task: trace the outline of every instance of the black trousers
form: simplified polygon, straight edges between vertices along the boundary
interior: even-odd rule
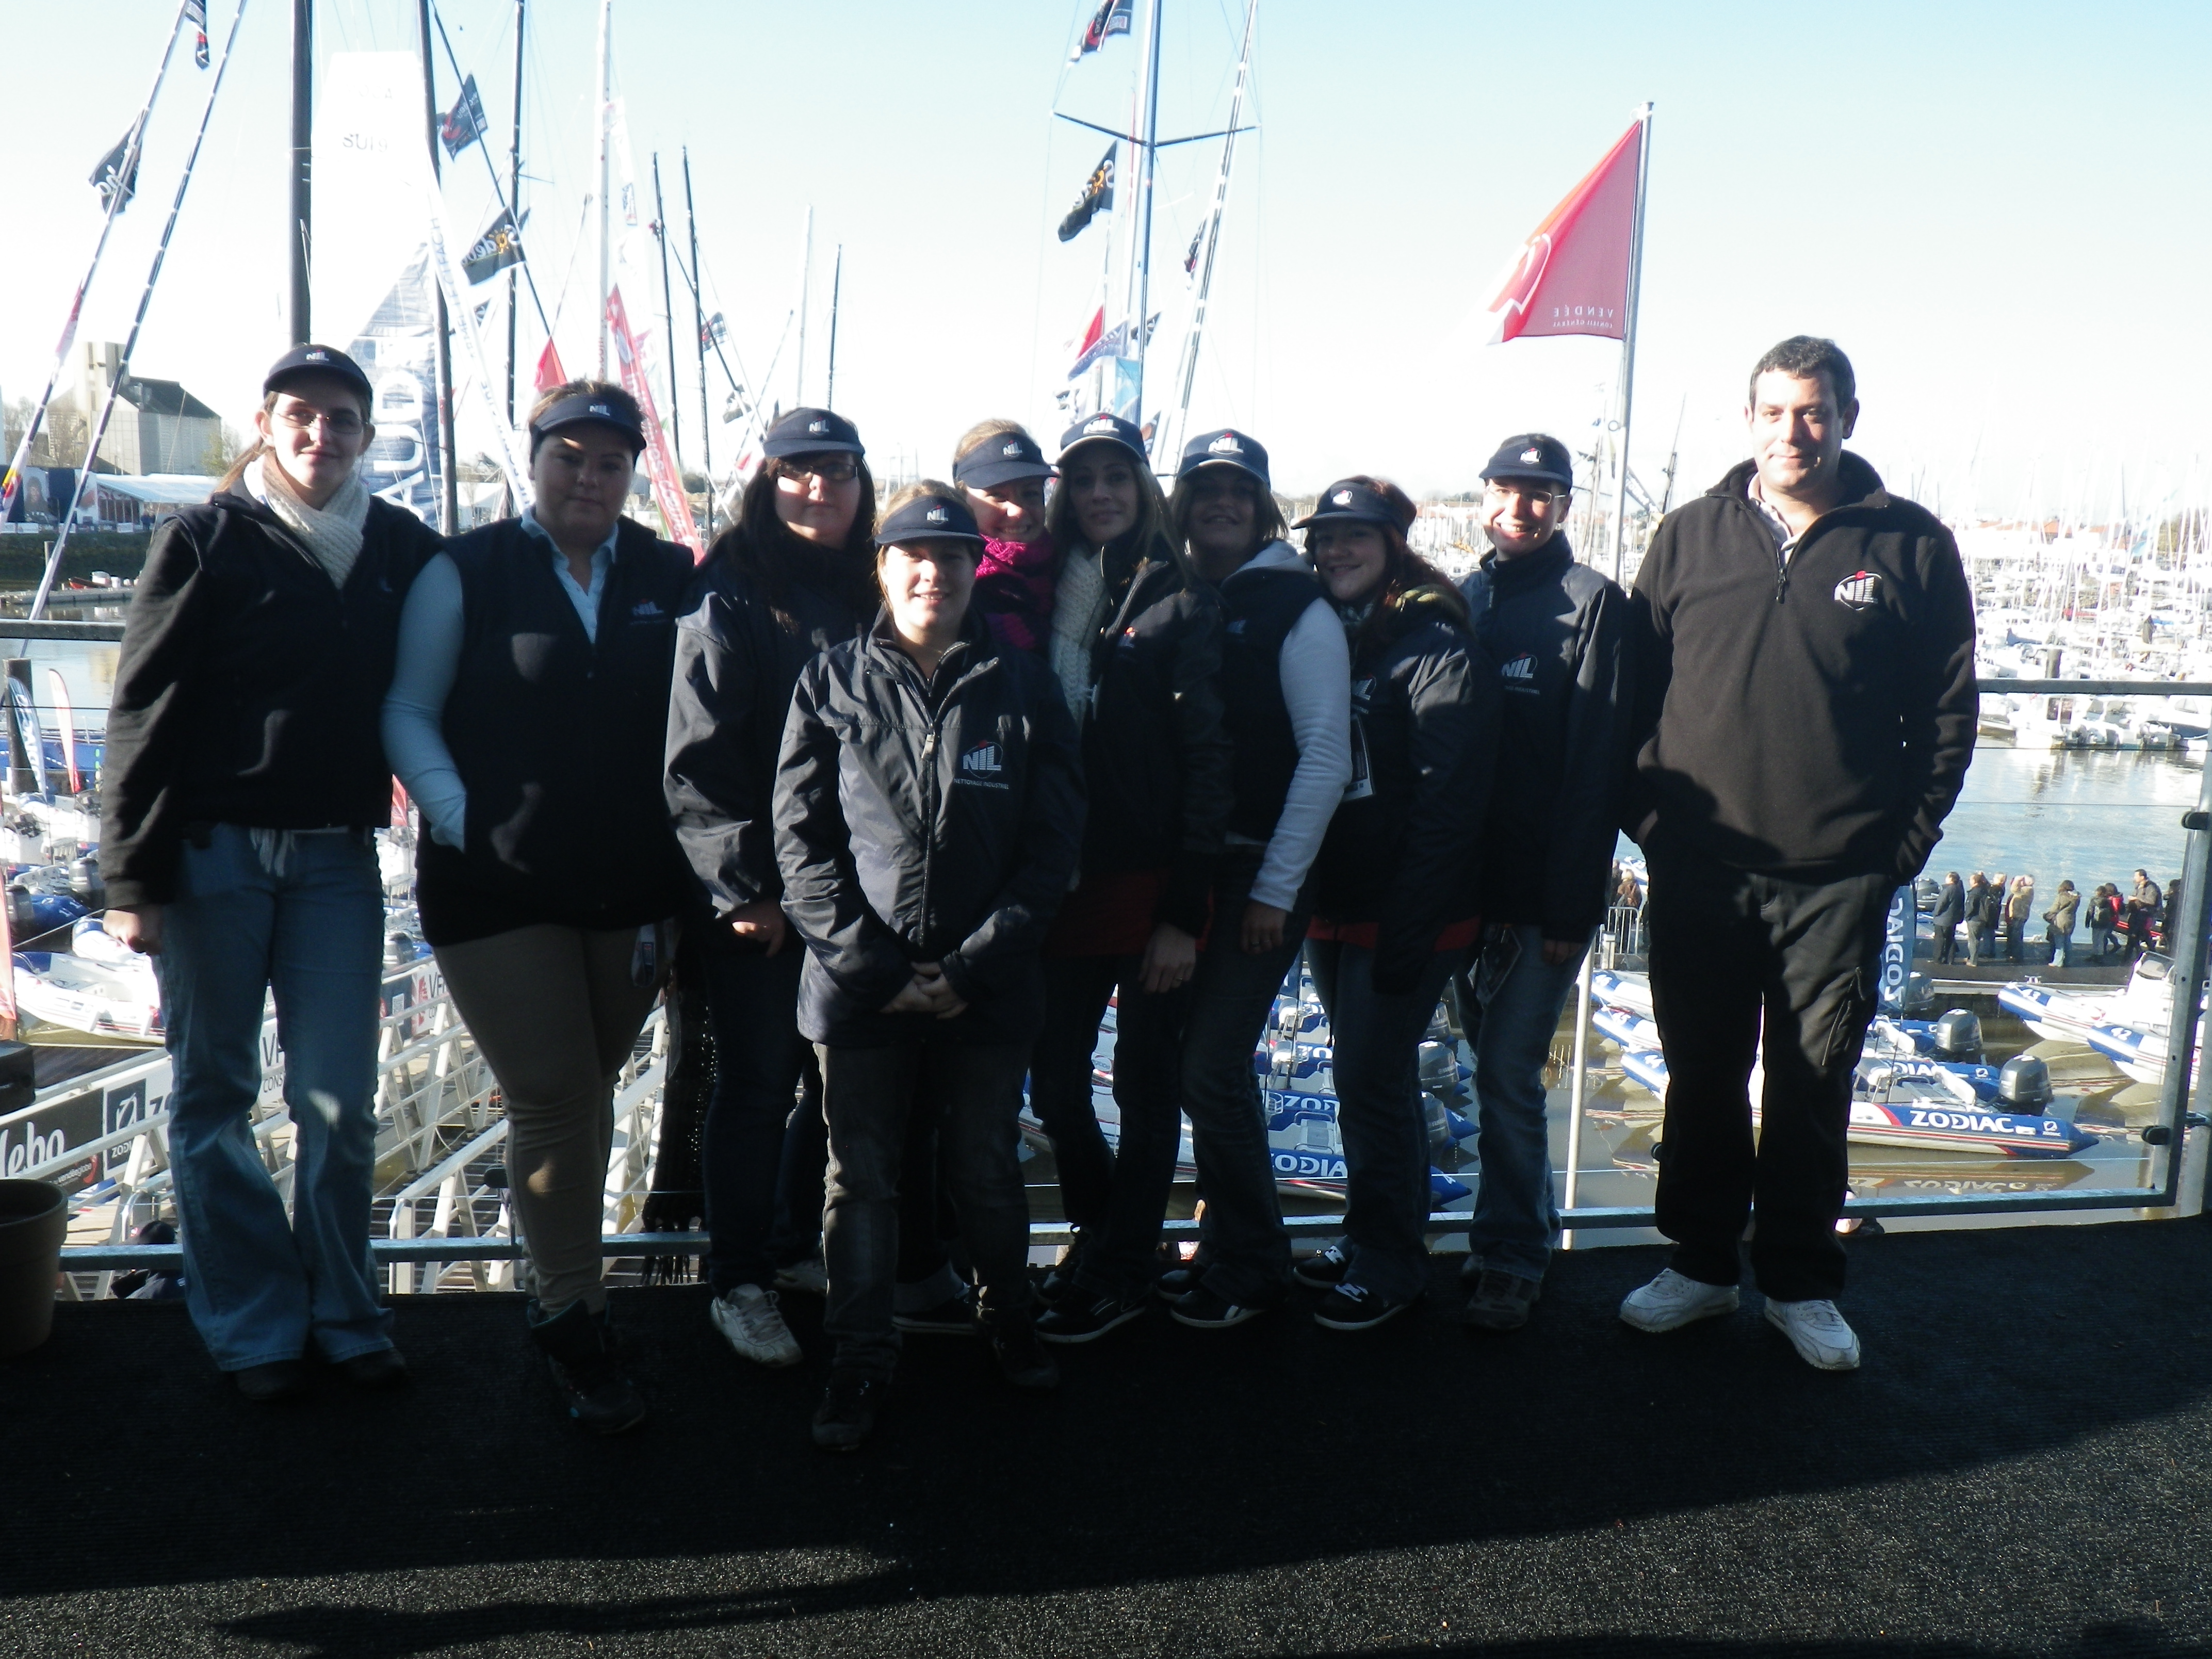
[[[1691,851],[1654,847],[1648,850],[1650,985],[1668,1072],[1656,1200],[1657,1227],[1675,1243],[1674,1269],[1702,1283],[1734,1285],[1741,1276],[1740,1246],[1751,1224],[1750,1260],[1759,1290],[1776,1300],[1833,1298],[1844,1283],[1844,1252],[1833,1229],[1844,1200],[1851,1080],[1878,994],[1878,958],[1894,879],[1866,875],[1816,885],[1729,869]],[[1747,1084],[1764,1030],[1764,1077],[1760,1130],[1754,1143]]]

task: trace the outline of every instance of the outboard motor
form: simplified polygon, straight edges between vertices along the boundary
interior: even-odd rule
[[[1900,1010],[1902,1017],[1908,1018],[1924,1018],[1934,1010],[1936,998],[1933,982],[1928,975],[1916,971],[1909,973],[1900,993]]]
[[[2000,1073],[1998,1085],[1999,1099],[2013,1112],[2033,1115],[2045,1115],[2053,1098],[2048,1066],[2041,1058],[2021,1053],[2006,1061]]]
[[[1451,1150],[1454,1145],[1449,1118],[1445,1108],[1433,1094],[1424,1093],[1422,1099],[1425,1132],[1431,1158]]]
[[[1935,1021],[1932,1033],[1936,1054],[1943,1060],[1958,1063],[1982,1064],[1984,1055],[1983,1035],[1977,1014],[1966,1008],[1953,1008]]]
[[[105,884],[95,856],[77,859],[70,866],[69,890],[72,896],[94,912],[106,909]]]
[[[1425,1040],[1419,1046],[1419,1081],[1424,1092],[1447,1100],[1459,1097],[1462,1087],[1456,1061],[1449,1048],[1443,1042]]]

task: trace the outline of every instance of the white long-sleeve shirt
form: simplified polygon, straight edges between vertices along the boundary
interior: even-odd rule
[[[1327,598],[1316,597],[1286,636],[1278,661],[1281,689],[1299,757],[1249,897],[1278,908],[1291,909],[1352,775],[1350,727],[1350,656],[1344,628]],[[1303,556],[1285,542],[1275,541],[1224,581],[1225,590],[1247,571],[1307,566]]]

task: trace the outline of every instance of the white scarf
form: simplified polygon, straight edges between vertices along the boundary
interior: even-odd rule
[[[264,458],[250,464],[240,478],[252,497],[267,507],[290,532],[301,540],[337,586],[343,589],[362,548],[370,494],[358,473],[350,477],[319,510],[299,499],[291,480]]]
[[[1103,550],[1079,546],[1063,564],[1055,591],[1049,659],[1079,731],[1090,710],[1091,684],[1091,648],[1106,613],[1108,597],[1103,566]]]

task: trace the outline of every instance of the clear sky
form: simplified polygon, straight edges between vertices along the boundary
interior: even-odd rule
[[[1500,436],[1543,426],[1584,448],[1603,410],[1619,348],[1583,339],[1488,345],[1487,289],[1522,237],[1651,99],[1656,105],[1633,461],[1654,484],[1680,426],[1682,489],[1702,489],[1740,454],[1744,371],[1762,349],[1792,331],[1832,334],[1857,363],[1865,410],[1855,448],[1952,514],[2069,507],[2101,516],[2124,482],[2131,504],[2206,493],[2212,153],[2212,6],[1869,3],[1854,6],[1429,3],[1261,0],[1249,137],[1231,191],[1192,429],[1234,422],[1271,445],[1279,485],[1308,489],[1349,471],[1386,471],[1419,489],[1464,489]],[[814,207],[816,316],[806,395],[820,399],[831,250],[845,247],[836,398],[872,445],[943,472],[956,434],[987,414],[1025,418],[1052,447],[1068,347],[1096,301],[1104,232],[1060,246],[1052,234],[1105,142],[1051,112],[1115,123],[1128,111],[1137,52],[1127,37],[1070,70],[1068,46],[1094,0],[616,1],[615,58],[641,182],[655,149],[673,188],[679,147],[690,146],[709,294],[750,370],[764,371],[796,295],[802,212]],[[141,374],[178,379],[242,426],[265,365],[283,346],[289,4],[253,0],[136,361]],[[11,206],[0,289],[0,395],[34,395],[100,214],[86,175],[142,99],[173,0],[7,8]],[[525,149],[532,256],[550,307],[568,264],[591,176],[591,0],[531,0]],[[122,338],[208,83],[181,50],[170,72],[135,201],[114,237],[80,338]],[[1168,136],[1222,125],[1243,0],[1166,0],[1161,131]],[[1172,155],[1158,194],[1155,303],[1174,300],[1218,151],[1208,142]],[[445,0],[456,49],[478,78],[503,160],[513,48],[511,0]],[[416,0],[319,0],[321,51],[411,48]],[[492,212],[481,162],[448,164],[450,214],[465,240]],[[589,248],[577,262],[561,333],[571,368],[589,357]],[[686,372],[685,449],[696,465],[697,401]],[[217,51],[235,0],[210,0]],[[770,392],[793,401],[789,346]]]

